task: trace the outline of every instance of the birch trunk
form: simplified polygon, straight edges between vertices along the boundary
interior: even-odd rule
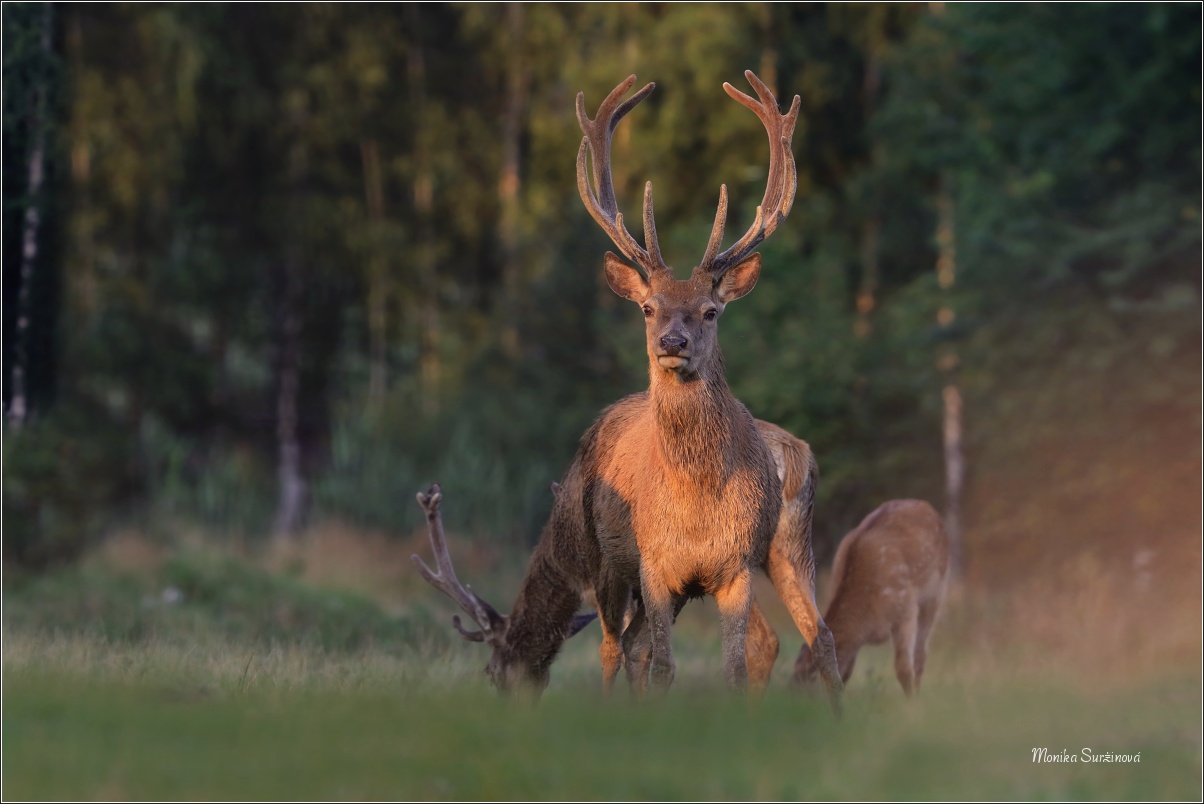
[[[419,361],[423,412],[429,416],[438,412],[442,369],[439,351],[439,334],[440,322],[437,280],[431,219],[433,208],[434,179],[430,166],[428,142],[429,133],[424,127],[426,68],[420,32],[421,22],[419,3],[410,3],[407,8],[412,34],[407,66],[410,101],[416,123],[415,140],[415,170],[413,180],[413,195],[416,223],[416,245],[413,254],[420,292],[418,321],[419,327]]]
[[[381,239],[384,216],[383,183],[378,146],[376,140],[366,140],[360,143],[364,174],[366,202],[371,233],[369,262],[367,272],[367,303],[369,338],[369,371],[368,402],[371,409],[380,409],[387,389],[387,310],[388,300],[386,251]]]
[[[290,543],[301,526],[306,496],[306,486],[302,473],[302,453],[299,435],[299,407],[301,340],[301,317],[299,306],[303,268],[301,247],[294,233],[287,244],[282,265],[281,292],[278,319],[278,385],[277,408],[278,474],[278,502],[272,537],[278,543]],[[301,138],[303,128],[299,125],[289,159],[289,183],[292,197],[297,198],[303,191],[306,155]]]
[[[965,463],[962,442],[963,418],[961,395],[956,382],[956,374],[960,361],[955,347],[950,344],[943,347],[938,359],[938,367],[946,378],[942,394],[943,410],[943,434],[946,480],[946,525],[950,540],[953,575],[960,575],[962,568],[962,545],[961,510]],[[945,296],[937,314],[937,323],[943,330],[951,327],[956,317],[950,297],[956,278],[955,210],[950,176],[942,175],[937,198],[937,218],[936,241],[938,252],[936,267],[938,284]]]
[[[28,402],[26,384],[29,360],[29,329],[32,312],[32,287],[38,254],[38,236],[41,220],[41,192],[44,176],[46,129],[47,88],[44,81],[34,88],[33,109],[29,123],[32,139],[28,163],[27,197],[28,203],[22,225],[22,246],[14,341],[14,354],[11,375],[11,393],[7,419],[10,430],[19,430],[25,425],[28,415]],[[43,3],[43,17],[40,45],[48,62],[51,56],[52,3]]]

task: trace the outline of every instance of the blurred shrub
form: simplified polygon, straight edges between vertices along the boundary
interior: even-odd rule
[[[140,489],[134,445],[122,431],[109,425],[105,412],[78,404],[59,406],[52,414],[29,423],[23,430],[7,432],[3,441],[3,555],[7,569],[15,565],[37,570],[76,558],[114,510]]]
[[[315,588],[295,579],[278,575],[231,557],[197,553],[173,557],[155,575],[138,576],[85,565],[14,582],[5,587],[4,627],[46,633],[83,633],[121,642],[162,641],[194,641],[207,635],[227,640],[295,644],[336,652],[352,652],[369,648],[399,654],[423,645],[446,643],[448,628],[436,625],[424,609],[416,609],[398,617],[387,613],[369,599],[355,594]]]

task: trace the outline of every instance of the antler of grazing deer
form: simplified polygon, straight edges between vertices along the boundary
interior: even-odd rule
[[[621,104],[620,99],[634,84],[637,76],[631,75],[612,90],[600,106],[595,118],[591,121],[586,112],[584,93],[579,91],[576,100],[576,110],[579,123],[584,134],[577,160],[578,189],[587,209],[595,220],[610,237],[623,255],[642,268],[648,276],[669,269],[662,259],[655,228],[651,182],[646,182],[644,202],[644,234],[646,248],[642,248],[624,226],[622,213],[618,211],[611,173],[610,148],[612,134],[622,118],[653,91],[656,83],[649,83]],[[587,151],[590,156],[596,194],[590,185],[586,169]]]
[[[726,185],[721,186],[719,204],[710,238],[703,259],[696,270],[710,274],[716,282],[730,268],[747,256],[775,230],[791,209],[797,187],[797,177],[791,142],[801,103],[800,97],[796,95],[788,112],[784,115],[779,114],[777,100],[767,86],[749,69],[744,74],[761,100],[754,99],[724,82],[723,87],[729,96],[754,112],[766,128],[770,144],[770,164],[766,190],[752,225],[742,238],[722,253],[718,253],[726,222],[728,202]]]
[[[418,492],[417,498],[426,515],[430,540],[439,572],[433,572],[416,553],[411,558],[426,581],[455,601],[460,608],[473,619],[481,630],[476,632],[463,629],[459,615],[453,616],[453,624],[463,638],[476,642],[492,642],[502,637],[498,629],[504,629],[505,619],[491,606],[480,598],[470,589],[460,584],[455,573],[444,536],[440,510],[442,495],[439,485],[434,483],[426,493]]]

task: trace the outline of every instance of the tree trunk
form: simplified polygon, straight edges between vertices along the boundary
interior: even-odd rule
[[[942,395],[943,405],[943,433],[946,479],[946,523],[951,545],[952,571],[956,576],[962,572],[962,554],[961,507],[965,464],[962,443],[963,420],[961,395],[956,382],[956,375],[960,360],[955,347],[947,341],[939,353],[937,364],[945,379]],[[946,296],[937,313],[937,322],[940,329],[947,330],[954,324],[955,316],[950,295],[956,278],[956,265],[954,205],[950,177],[945,173],[941,179],[936,201],[937,213],[936,243],[938,252],[936,267],[938,285]]]
[[[419,288],[419,361],[423,412],[434,415],[439,410],[439,391],[442,369],[439,352],[439,331],[440,323],[434,237],[431,224],[433,205],[434,178],[430,168],[428,141],[429,133],[424,128],[425,86],[426,76],[421,34],[420,4],[412,3],[407,6],[412,38],[410,45],[407,67],[410,101],[415,127],[415,171],[413,179],[413,195],[417,227],[415,247],[413,253]]]
[[[378,409],[382,405],[387,388],[387,318],[388,293],[387,282],[387,252],[381,239],[384,220],[383,184],[377,140],[371,139],[360,142],[364,174],[366,202],[371,232],[367,273],[367,303],[369,338],[369,372],[368,401],[371,409]]]
[[[506,100],[502,130],[502,160],[498,189],[500,210],[499,231],[504,289],[503,303],[507,309],[514,310],[521,290],[520,223],[521,158],[520,149],[520,138],[526,110],[528,90],[528,75],[523,44],[524,10],[522,3],[506,3],[505,17],[508,34],[506,61]],[[506,354],[513,359],[519,356],[521,348],[517,316],[504,315],[502,319],[501,344]]]
[[[47,105],[47,88],[44,80],[35,87],[33,107],[29,123],[32,140],[28,161],[27,206],[22,226],[22,247],[14,340],[14,354],[11,375],[11,395],[7,418],[10,429],[19,431],[27,421],[29,404],[26,385],[29,362],[29,330],[32,311],[32,286],[38,254],[38,235],[41,221],[40,198],[44,175]],[[48,62],[51,56],[52,3],[43,3],[41,47]]]
[[[964,475],[964,458],[962,444],[962,399],[957,385],[950,383],[943,388],[943,434],[946,471],[946,508],[945,519],[951,547],[951,570],[956,577],[962,570],[961,506]]]
[[[872,213],[862,224],[860,250],[861,278],[856,300],[856,308],[857,316],[854,323],[854,334],[865,339],[872,331],[871,313],[876,305],[876,294],[879,282],[879,243],[880,221],[876,213]]]
[[[278,360],[277,432],[278,448],[278,502],[272,537],[278,543],[290,543],[301,525],[306,495],[306,485],[302,475],[302,453],[299,435],[299,408],[301,341],[301,315],[299,307],[303,269],[303,258],[297,236],[293,234],[286,245],[282,268],[278,324]],[[292,197],[297,198],[303,191],[305,171],[305,152],[302,140],[302,126],[298,125],[289,159],[289,183]]]
[[[879,194],[876,188],[872,188],[866,201],[867,209],[861,233],[860,254],[861,278],[856,300],[857,316],[854,323],[854,334],[864,339],[872,333],[871,313],[876,305],[876,296],[880,280],[880,264],[879,260],[881,223],[879,210],[881,206]],[[871,121],[875,111],[881,80],[880,62],[876,53],[876,48],[872,43],[867,49],[867,59],[863,80],[862,104],[866,126]],[[882,166],[884,157],[882,144],[876,141],[871,150],[871,165]]]

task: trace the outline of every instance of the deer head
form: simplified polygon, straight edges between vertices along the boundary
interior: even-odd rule
[[[645,316],[647,349],[653,374],[658,369],[684,380],[694,379],[717,364],[717,321],[727,304],[751,292],[760,274],[761,257],[753,252],[777,227],[790,211],[796,190],[796,171],[790,145],[801,102],[796,95],[788,114],[780,115],[774,94],[750,71],[744,73],[760,99],[755,99],[724,83],[727,94],[754,112],[766,127],[770,144],[770,164],[766,190],[751,227],[735,244],[720,253],[728,206],[727,185],[721,187],[717,213],[705,253],[688,280],[677,280],[662,258],[655,227],[651,181],[646,184],[644,198],[644,248],[639,245],[625,227],[615,199],[610,164],[610,138],[621,119],[656,88],[651,82],[625,101],[619,102],[637,79],[632,74],[606,97],[593,120],[586,115],[584,93],[577,94],[577,118],[584,134],[577,160],[578,189],[587,209],[629,262],[641,268],[643,275],[613,252],[605,254],[605,271],[608,284],[615,293],[640,305]],[[586,170],[587,153],[592,163],[593,189]]]
[[[442,494],[440,486],[436,483],[425,493],[418,493],[417,498],[426,516],[430,540],[438,571],[432,571],[416,553],[412,559],[424,579],[455,602],[473,620],[479,631],[465,629],[459,615],[453,616],[453,624],[457,632],[467,641],[487,643],[493,650],[485,671],[494,687],[504,693],[515,693],[525,690],[540,691],[547,685],[550,664],[561,644],[595,619],[596,613],[572,614],[570,618],[557,617],[556,606],[531,607],[522,614],[512,617],[501,614],[469,588],[462,585],[455,574],[444,534],[440,509]],[[557,587],[556,581],[534,564],[524,581],[523,593],[531,591],[540,599],[568,600],[574,611],[579,597],[574,591]]]

